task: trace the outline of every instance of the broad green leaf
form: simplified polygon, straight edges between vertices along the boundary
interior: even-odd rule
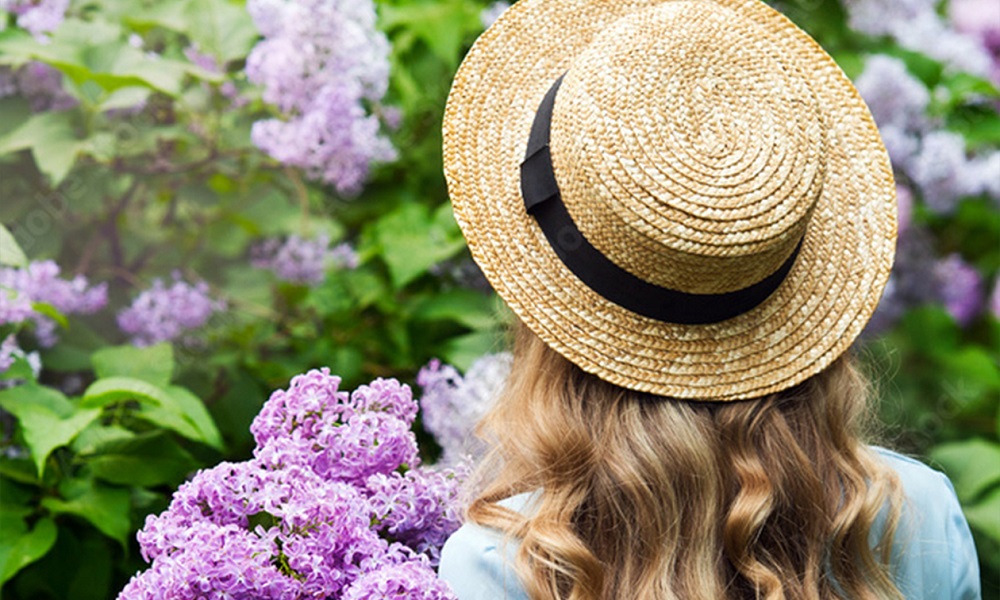
[[[137,437],[133,431],[117,425],[103,425],[98,422],[93,422],[72,441],[71,448],[79,455],[91,454],[97,452],[99,448],[113,442],[119,442]]]
[[[143,29],[155,26],[160,26],[186,35],[197,45],[199,50],[227,62],[245,57],[260,36],[243,4],[234,4],[225,0],[181,0],[154,4],[127,17],[126,21],[132,25]]]
[[[10,531],[5,528],[4,535],[0,536],[0,586],[12,578],[18,571],[47,554],[54,544],[57,537],[57,529],[54,522],[51,518],[45,518],[38,521],[30,531]]]
[[[132,400],[142,403],[150,403],[156,405],[170,404],[171,400],[163,388],[143,380],[132,377],[114,376],[100,379],[91,384],[84,393],[80,405],[86,407],[103,407],[118,402]]]
[[[6,227],[0,224],[0,265],[14,267],[23,267],[27,265],[28,261],[26,256],[14,237]]]
[[[54,449],[67,444],[72,441],[77,434],[99,416],[101,410],[76,407],[60,393],[50,388],[31,383],[0,392],[0,406],[14,415],[19,421],[24,439],[31,452],[38,474],[42,476],[47,458]]]
[[[495,328],[498,324],[494,309],[494,302],[492,297],[486,294],[472,290],[464,289],[456,289],[429,296],[419,302],[414,306],[412,315],[414,319],[423,321],[448,320],[459,323],[471,329],[488,329]]]
[[[96,481],[89,480],[69,480],[59,487],[63,498],[49,497],[43,498],[42,505],[53,513],[75,515],[88,521],[101,532],[120,543],[124,549],[131,526],[129,515],[130,501],[130,491],[126,488],[106,485]]]
[[[400,6],[382,5],[381,10],[381,25],[388,30],[400,27],[405,27],[426,43],[438,58],[450,66],[457,66],[463,43],[468,36],[481,30],[478,8],[466,2],[449,0],[441,2],[417,3]]]
[[[432,217],[425,206],[409,202],[403,204],[395,211],[381,218],[374,226],[375,235],[395,287],[401,288],[414,279],[426,272],[429,267],[454,255],[466,245],[458,230],[448,226],[447,220]]]
[[[173,347],[168,343],[163,343],[139,349],[131,345],[104,348],[92,354],[92,361],[95,372],[99,378],[122,377],[128,377],[145,381],[156,386],[165,386],[169,384],[173,375],[174,363]]]
[[[173,401],[172,406],[178,408],[180,414],[191,422],[200,434],[198,441],[202,441],[217,449],[223,449],[223,441],[214,421],[205,406],[202,400],[185,388],[177,386],[170,386],[165,389]]]
[[[26,149],[30,149],[38,169],[50,178],[53,186],[58,185],[69,172],[75,161],[78,154],[86,148],[86,141],[77,138],[71,110],[65,112],[43,112],[31,116],[19,127],[11,131],[0,139],[0,155]]]
[[[64,328],[68,328],[69,324],[68,320],[64,314],[50,304],[41,302],[32,302],[32,308],[34,311],[47,317],[54,321]]]
[[[972,502],[984,492],[1000,482],[1000,444],[980,439],[964,441],[940,445],[933,449],[930,455],[932,459],[940,463],[955,485],[956,492],[963,503]]]
[[[998,487],[981,500],[970,506],[964,506],[963,511],[971,527],[988,536],[1000,544],[1000,487]]]
[[[496,331],[479,331],[453,338],[447,341],[442,348],[441,359],[464,372],[479,358],[485,354],[498,351],[500,347],[500,334]]]
[[[112,440],[97,447],[94,452],[79,457],[89,465],[94,476],[107,482],[130,486],[152,486],[164,484],[174,484],[198,465],[193,457],[163,432],[151,432],[142,435],[125,439]]]

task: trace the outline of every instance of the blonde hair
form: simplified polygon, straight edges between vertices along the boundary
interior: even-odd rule
[[[840,358],[824,372],[791,389],[755,400],[726,403],[674,401],[620,388],[581,371],[521,325],[517,328],[512,372],[502,398],[481,425],[481,432],[495,444],[486,466],[490,481],[467,510],[470,521],[498,529],[517,541],[516,569],[532,600],[688,599],[875,599],[902,598],[889,573],[890,552],[903,498],[897,478],[861,441],[867,414],[867,385],[849,357]],[[530,490],[539,493],[532,513],[524,515],[498,505],[499,500]],[[878,518],[884,522],[874,550],[868,540]]]

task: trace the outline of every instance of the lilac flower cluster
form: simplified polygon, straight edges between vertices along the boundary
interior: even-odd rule
[[[865,69],[854,83],[868,104],[877,123],[895,168],[916,184],[926,205],[935,213],[946,214],[952,213],[962,197],[984,194],[1000,201],[1000,152],[996,151],[972,158],[968,158],[964,139],[961,135],[936,128],[937,124],[927,116],[926,111],[930,101],[930,93],[925,86],[908,72],[904,63],[900,59],[877,54],[868,59]]]
[[[252,460],[224,464],[202,471],[178,488],[166,512],[149,518],[137,536],[143,556],[152,566],[134,577],[119,595],[119,600],[221,598],[254,600],[324,598],[354,600],[393,598],[455,600],[453,593],[434,573],[442,542],[458,527],[457,502],[460,475],[448,470],[434,471],[420,467],[415,437],[410,428],[418,408],[408,387],[393,380],[379,379],[350,393],[339,390],[340,379],[324,368],[295,377],[288,389],[274,392],[250,427],[257,444]]]
[[[0,14],[4,13],[14,15],[18,26],[28,31],[33,35],[44,39],[44,35],[53,31],[62,23],[69,5],[69,0],[0,0]]]
[[[193,285],[184,281],[175,272],[173,283],[169,286],[160,279],[155,279],[151,287],[137,296],[131,305],[120,312],[117,317],[118,326],[131,337],[131,342],[137,346],[146,346],[165,341],[173,341],[179,339],[187,331],[201,327],[208,321],[212,314],[225,308],[225,303],[210,298],[208,285],[201,280]]]
[[[62,85],[62,75],[60,71],[42,62],[31,61],[16,69],[0,66],[0,98],[15,95],[20,95],[27,99],[33,112],[54,111],[60,111],[75,107],[79,103],[77,99],[67,93]]]
[[[322,281],[328,268],[335,266],[352,269],[359,265],[359,257],[350,244],[343,243],[331,248],[329,236],[324,234],[311,239],[306,239],[294,234],[283,240],[274,238],[265,241],[252,250],[251,264],[256,267],[271,270],[281,280],[301,284],[314,284]]]
[[[253,127],[252,138],[256,145],[279,161],[304,170],[309,177],[334,185],[341,194],[358,193],[367,175],[371,164],[393,160],[396,154],[391,142],[380,133],[381,122],[366,107],[379,102],[386,92],[389,71],[388,58],[390,46],[386,37],[376,29],[375,9],[371,0],[249,0],[246,7],[264,38],[247,57],[246,73],[250,81],[263,86],[263,99],[279,108],[287,118],[258,121]]]
[[[95,313],[107,304],[107,286],[103,283],[91,287],[85,277],[78,275],[71,280],[59,279],[60,269],[54,261],[35,261],[24,268],[0,267],[0,324],[20,324],[31,320],[34,324],[34,335],[41,347],[51,347],[57,342],[56,321],[35,309],[36,304],[47,304],[63,315]]]
[[[869,333],[878,332],[888,328],[910,306],[928,303],[941,303],[960,325],[968,325],[983,311],[985,291],[980,275],[957,255],[941,258],[935,256],[931,236],[920,225],[911,223],[915,190],[923,204],[934,213],[944,215],[953,214],[962,198],[981,195],[1000,201],[1000,151],[969,158],[963,136],[942,129],[927,113],[931,94],[924,84],[910,74],[901,60],[883,55],[869,57],[864,71],[856,81],[856,86],[871,108],[901,183],[897,187],[900,223],[896,265],[880,305],[868,328]]]
[[[418,373],[417,382],[422,388],[421,408],[423,412],[423,426],[435,439],[443,449],[441,464],[458,465],[469,457],[477,458],[484,452],[485,446],[473,433],[475,425],[482,419],[498,397],[510,372],[512,357],[510,353],[497,353],[484,356],[476,360],[463,377],[454,367],[433,360]]]
[[[849,26],[857,31],[871,35],[890,36],[903,48],[924,54],[952,68],[984,77],[996,77],[999,73],[996,60],[978,37],[961,32],[947,22],[937,11],[938,0],[844,0]]]

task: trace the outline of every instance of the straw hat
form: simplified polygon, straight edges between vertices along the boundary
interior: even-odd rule
[[[540,338],[582,369],[623,387],[684,399],[729,400],[757,397],[795,385],[825,368],[851,345],[876,307],[892,264],[896,234],[895,188],[890,162],[869,111],[847,78],[816,42],[780,14],[757,0],[520,0],[477,40],[456,75],[444,117],[444,166],[454,211],[475,259],[501,297]]]

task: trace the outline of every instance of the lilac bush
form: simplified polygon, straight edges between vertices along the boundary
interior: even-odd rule
[[[304,170],[308,177],[334,185],[340,193],[357,194],[366,178],[371,164],[393,160],[396,154],[391,142],[380,133],[381,123],[366,107],[380,102],[388,86],[390,44],[387,39],[375,26],[376,15],[372,0],[250,0],[246,7],[264,38],[247,57],[246,71],[249,80],[263,86],[263,99],[280,110],[284,117],[257,121],[252,132],[253,142],[278,161]]]
[[[294,377],[288,389],[275,391],[250,426],[257,445],[252,459],[236,463],[225,462],[199,473],[178,488],[166,512],[149,518],[137,536],[144,559],[152,564],[149,569],[133,577],[118,600],[165,598],[180,600],[200,598],[269,599],[339,598],[356,600],[395,597],[435,600],[454,600],[454,596],[434,572],[443,542],[459,526],[458,493],[461,473],[420,467],[412,424],[418,410],[409,387],[392,380],[378,379],[349,393],[339,389],[340,379],[324,368]]]
[[[30,321],[34,323],[34,334],[40,346],[47,348],[52,346],[58,341],[56,321],[36,308],[38,304],[48,305],[63,315],[78,314],[91,314],[103,308],[107,303],[107,286],[103,283],[91,286],[85,276],[79,275],[70,280],[60,278],[60,269],[54,261],[35,261],[24,268],[0,267],[0,325],[9,324],[18,325]]]
[[[130,305],[118,314],[117,321],[120,328],[131,337],[131,342],[137,346],[149,346],[160,342],[177,340],[188,331],[202,327],[214,313],[225,308],[225,303],[210,297],[208,285],[202,280],[192,285],[181,279],[180,275],[175,273],[173,283],[169,286],[160,279],[155,279],[151,287],[138,295]]]
[[[44,35],[53,31],[62,23],[70,3],[69,0],[0,0],[0,14],[7,13],[15,16],[17,25],[38,37],[44,37]]]
[[[355,268],[359,265],[359,257],[351,245],[345,242],[331,248],[329,236],[322,234],[310,239],[303,238],[297,235],[292,235],[283,240],[278,238],[267,239],[252,250],[251,263],[255,267],[270,270],[281,280],[293,283],[309,285],[321,282],[325,276],[327,269],[332,267]]]
[[[476,360],[470,367],[464,377],[452,366],[443,364],[436,360],[432,361],[418,372],[417,382],[422,388],[421,408],[424,428],[433,435],[443,451],[440,463],[451,465],[458,464],[469,457],[478,458],[485,449],[484,444],[474,436],[473,430],[498,397],[510,370],[512,356],[509,352],[486,355]]]

